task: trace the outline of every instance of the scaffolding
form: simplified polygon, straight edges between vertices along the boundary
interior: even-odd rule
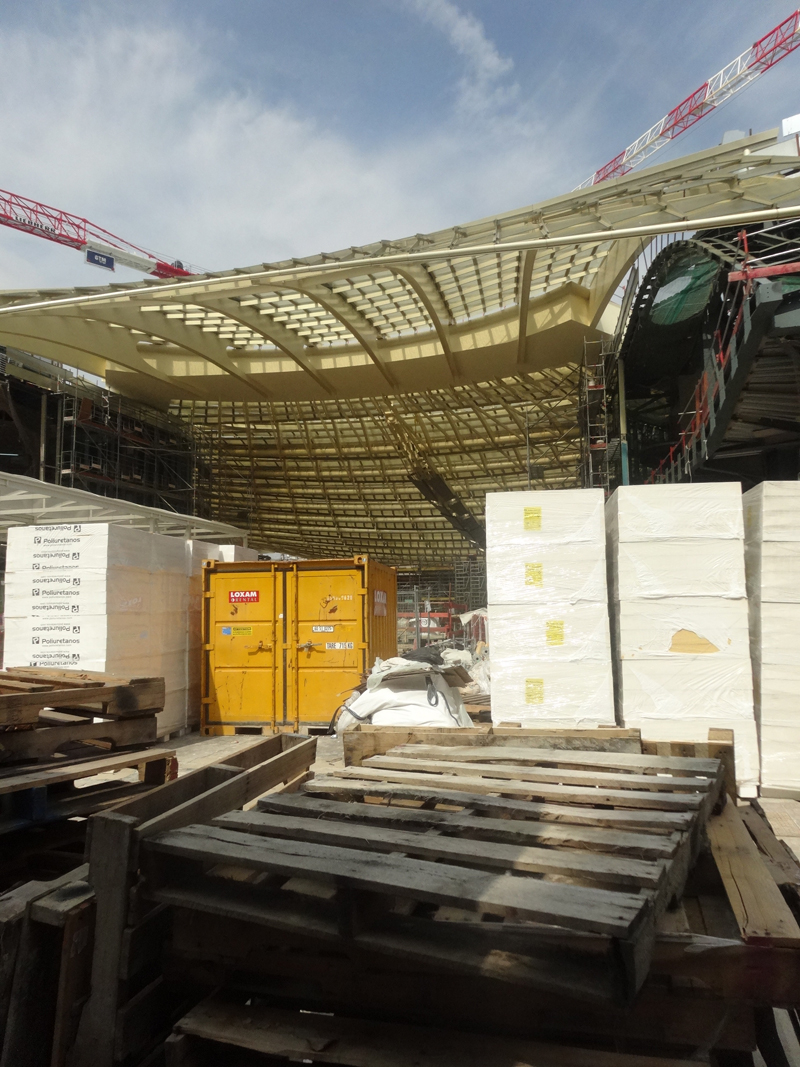
[[[83,386],[61,394],[57,445],[56,480],[59,484],[179,513],[206,516],[208,512],[207,489],[211,475],[200,459],[194,438],[179,421],[153,410],[143,408],[107,391]]]
[[[584,361],[581,367],[579,394],[581,433],[581,483],[584,488],[601,488],[608,494],[611,482],[611,454],[613,419],[611,408],[613,392],[610,388],[609,375],[612,354],[603,342],[584,342]]]

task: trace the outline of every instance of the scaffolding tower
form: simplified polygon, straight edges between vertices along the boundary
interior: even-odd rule
[[[207,514],[206,488],[208,484],[193,436],[177,421],[156,411],[145,409],[105,390],[93,389],[82,382],[81,388],[61,393],[57,445],[56,480],[58,484],[181,513],[203,515]]]

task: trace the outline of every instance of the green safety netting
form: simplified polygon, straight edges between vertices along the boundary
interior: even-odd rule
[[[655,325],[670,325],[684,321],[702,312],[709,301],[716,277],[720,268],[716,261],[697,251],[690,251],[669,265],[652,305],[649,317]]]

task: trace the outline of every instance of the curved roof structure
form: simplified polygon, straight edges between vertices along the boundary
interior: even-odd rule
[[[800,212],[800,174],[772,131],[514,211],[442,231],[284,262],[211,274],[181,282],[144,281],[135,285],[0,294],[0,342],[94,373],[128,396],[173,409],[192,422],[217,467],[217,518],[250,527],[254,543],[307,555],[371,550],[389,562],[449,561],[472,549],[409,478],[409,448],[440,474],[479,519],[486,490],[522,487],[527,481],[528,435],[532,478],[536,485],[575,485],[578,475],[575,371],[586,343],[614,332],[618,310],[611,297],[653,235]]]

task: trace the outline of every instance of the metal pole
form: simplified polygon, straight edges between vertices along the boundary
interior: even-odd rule
[[[40,417],[39,465],[39,480],[45,481],[45,463],[47,412],[47,394],[43,392],[41,396]]]
[[[621,478],[622,485],[630,485],[629,461],[627,437],[627,421],[624,362],[620,357],[617,362],[620,436]]]
[[[526,448],[527,487],[530,492],[531,489],[531,462],[530,447],[529,424],[529,409],[526,408],[525,415]]]
[[[413,590],[414,594],[415,629],[415,649],[419,649],[421,646],[421,632],[419,604],[419,588],[415,585]]]
[[[62,393],[57,396],[57,423],[56,444],[55,467],[55,484],[60,485],[62,480],[63,458],[63,437],[65,401],[64,394]]]

